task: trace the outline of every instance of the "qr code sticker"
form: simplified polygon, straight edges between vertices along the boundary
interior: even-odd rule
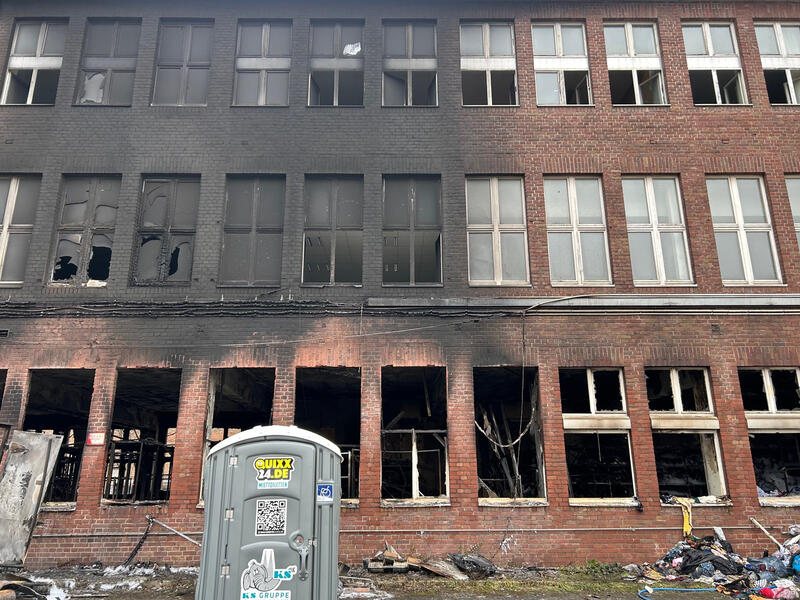
[[[274,535],[285,535],[286,531],[287,509],[287,500],[283,499],[259,499],[256,505],[256,520],[255,535],[259,536]]]

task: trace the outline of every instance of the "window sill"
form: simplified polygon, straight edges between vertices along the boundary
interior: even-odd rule
[[[290,104],[274,105],[241,105],[231,104],[229,108],[240,109],[276,109],[289,108]]]
[[[726,287],[788,287],[788,284],[780,282],[758,282],[752,283],[731,281],[727,282],[723,280],[723,286]]]
[[[443,288],[445,284],[441,283],[423,283],[419,284],[397,283],[382,283],[380,287],[387,288],[414,289],[419,288]]]
[[[782,103],[778,104],[770,103],[770,106],[774,107],[783,108],[797,109],[800,108],[800,103],[796,104]]]
[[[493,507],[497,508],[510,507],[545,507],[550,505],[546,498],[519,498],[515,499],[509,498],[478,498],[478,506],[485,507]]]
[[[583,287],[606,288],[612,288],[616,285],[612,283],[604,283],[586,282],[582,283],[574,282],[551,282],[551,287]]]
[[[748,107],[752,108],[753,104],[749,103],[735,104],[730,104],[724,103],[719,104],[713,103],[715,104],[694,104],[695,107],[734,107],[732,108],[741,107]]]
[[[650,416],[651,428],[657,430],[680,430],[703,431],[715,431],[719,430],[719,420],[714,414],[693,412],[685,413],[676,413],[666,414],[662,413],[654,414],[652,411]]]
[[[419,499],[381,499],[380,504],[380,508],[414,508],[437,507],[450,507],[451,505],[449,498],[421,498]]]
[[[521,106],[518,104],[513,104],[491,105],[466,105],[462,104],[462,108],[493,108],[507,109],[518,108]]]
[[[642,282],[638,283],[634,280],[634,287],[641,288],[656,288],[660,289],[663,288],[676,287],[687,288],[698,287],[698,284],[694,282],[667,282],[663,283],[655,282]]]
[[[628,104],[630,103],[618,104],[612,103],[612,106],[616,108],[637,108],[635,109],[644,108],[670,108],[672,104]]]
[[[19,107],[23,106],[28,107],[52,107],[56,105],[54,103],[48,104],[22,104],[2,103],[4,104],[0,104],[0,106],[10,106]]]
[[[336,109],[340,108],[347,109],[361,109],[365,108],[365,105],[306,105],[307,108],[316,109]]]
[[[410,108],[415,109],[435,109],[439,108],[439,104],[433,105],[382,105],[381,108],[398,109],[406,109]]]
[[[800,431],[800,411],[785,411],[772,413],[764,411],[763,412],[747,411],[745,414],[748,430],[757,431],[792,432]]]
[[[131,108],[133,104],[115,104],[93,103],[73,103],[71,107],[79,107],[102,108]]]
[[[20,288],[22,287],[24,282],[20,281],[18,282],[0,282],[0,288]]]
[[[100,502],[100,506],[126,506],[135,507],[142,506],[165,505],[170,501],[166,500],[141,501],[131,500],[114,500],[102,498]]]
[[[703,507],[713,507],[711,508],[728,507],[733,506],[733,502],[729,499],[722,497],[714,497],[714,500],[710,502],[697,502],[691,504],[692,509]],[[672,508],[681,509],[681,505],[674,503],[666,503],[662,501],[660,504],[662,508]],[[797,501],[800,501],[799,497]]]
[[[90,280],[86,282],[64,283],[53,281],[51,281],[46,284],[47,288],[52,289],[102,289],[108,287],[108,281]]]
[[[532,287],[529,282],[468,282],[469,287],[482,288],[512,287],[520,288],[525,287]]]
[[[341,508],[346,509],[356,509],[360,507],[360,499],[356,498],[352,499],[348,498],[343,498],[340,502]]]
[[[617,507],[634,508],[638,507],[640,503],[638,499],[634,497],[630,498],[569,498],[568,503],[570,507]]]
[[[166,109],[175,108],[181,108],[179,109],[187,108],[204,109],[209,106],[206,104],[156,104],[150,103],[150,108],[168,108]]]
[[[766,507],[800,507],[800,496],[786,496],[782,497],[759,497],[759,505]]]
[[[301,283],[300,286],[302,288],[315,289],[319,289],[333,287],[343,287],[362,288],[364,284],[360,283]]]
[[[223,288],[246,289],[258,289],[262,288],[267,289],[275,289],[280,288],[280,284],[278,283],[249,284],[245,283],[240,284],[232,283],[217,283],[217,288]]]
[[[536,103],[537,108],[594,108],[597,106],[593,103],[589,104],[540,104]]]
[[[41,512],[71,512],[76,510],[76,502],[46,502],[41,505]]]
[[[562,414],[562,420],[564,431],[617,431],[623,433],[627,433],[631,428],[630,418],[626,413],[578,414],[573,413],[569,414]]]

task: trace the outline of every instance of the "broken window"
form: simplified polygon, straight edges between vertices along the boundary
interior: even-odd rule
[[[711,411],[710,400],[710,387],[708,379],[708,373],[706,369],[678,368],[670,369],[645,369],[645,375],[649,407],[651,411],[668,411],[680,414],[686,412],[707,412]]]
[[[584,285],[611,284],[611,279],[601,181],[596,177],[545,178],[544,185],[551,283],[558,285]]]
[[[706,181],[721,274],[724,284],[745,284],[774,283],[780,281],[777,256],[763,182],[760,177],[709,177]]]
[[[441,235],[440,178],[429,176],[384,176],[383,228],[383,283],[389,285],[441,284]]]
[[[786,178],[787,193],[789,198],[798,245],[800,246],[800,177],[794,176]]]
[[[23,283],[27,259],[33,228],[41,180],[39,176],[9,177],[0,175],[0,286],[18,286]]]
[[[540,416],[537,371],[533,368],[509,367],[477,368],[473,368],[473,380],[477,450],[478,494],[480,498],[545,498],[542,430],[542,425]]]
[[[608,24],[604,26],[607,60],[612,100],[612,104],[666,104],[661,60],[657,35],[657,29],[655,24],[629,22]]]
[[[763,498],[768,497],[800,496],[800,433],[754,433],[750,432],[750,445],[759,497]]]
[[[103,497],[108,500],[128,502],[154,502],[169,500],[181,381],[181,370],[174,369],[140,368],[142,369],[118,369],[108,447]]]
[[[120,183],[120,177],[67,177],[64,181],[60,223],[57,234],[51,282],[95,287],[106,285],[109,276]]]
[[[504,285],[525,284],[529,282],[529,268],[526,219],[523,179],[519,177],[467,177],[466,184],[469,282],[472,284]]]
[[[362,280],[363,181],[362,177],[312,177],[308,176],[305,184],[306,207],[303,264],[303,283],[322,284],[346,283],[359,285]]]
[[[592,101],[588,59],[584,25],[580,23],[533,23],[532,28],[536,95],[538,105],[589,105]]]
[[[240,21],[238,31],[238,39],[235,77],[234,104],[240,106],[285,106],[289,104],[289,78],[291,66],[292,40],[292,24],[288,21]]]
[[[635,496],[631,453],[628,433],[610,432],[575,433],[568,431],[565,435],[565,442],[568,476],[569,498],[630,498]]]
[[[742,76],[741,66],[732,23],[704,23],[684,24],[682,28],[687,61],[694,104],[742,104],[747,103]]]
[[[738,374],[743,404],[745,411],[766,411],[772,413],[791,411],[800,411],[800,385],[798,385],[798,370],[785,368],[769,369],[739,369]]]
[[[382,499],[387,500],[440,500],[449,498],[449,478],[447,432],[447,394],[446,371],[444,367],[383,367],[381,377],[382,410],[381,421],[381,471]]]
[[[223,243],[220,272],[220,283],[224,285],[251,286],[278,285],[280,281],[283,237],[283,217],[285,194],[285,177],[231,177],[227,181],[227,202],[225,214]]]
[[[359,497],[360,429],[361,415],[361,373],[359,368],[345,367],[319,367],[317,368],[298,368],[296,372],[295,415],[294,424],[298,426],[316,433],[335,443],[341,449],[343,459],[341,466],[342,498],[355,499]]]
[[[363,106],[364,71],[363,22],[335,22],[311,21],[311,49],[308,106]]]
[[[669,285],[690,283],[692,279],[688,259],[689,253],[678,181],[676,177],[648,177],[623,177],[623,192],[633,277],[636,285]]]
[[[76,501],[80,465],[87,432],[89,413],[94,381],[94,371],[82,369],[55,369],[51,370],[31,370],[30,375],[30,384],[22,430],[54,434],[63,436],[62,444],[48,490],[43,498],[47,502],[72,502]]]
[[[671,497],[689,497],[694,498],[707,496],[720,497],[726,495],[720,467],[718,439],[715,433],[658,431],[653,431],[653,440],[660,495],[663,501],[670,501]]]
[[[204,106],[207,102],[207,90],[211,63],[213,39],[213,24],[209,22],[185,23],[163,19],[160,26],[159,42],[152,105],[190,106],[188,105]]]
[[[191,278],[194,239],[200,190],[200,177],[178,177],[174,178],[145,178],[143,183],[140,213],[140,220],[134,282],[138,284],[159,283],[189,283]]]
[[[559,368],[559,375],[562,409],[562,413],[596,414],[600,412],[608,411],[625,412],[624,387],[622,369],[583,369]]]
[[[2,104],[35,104],[51,105],[55,102],[67,31],[67,22],[47,21],[18,21],[15,28],[2,97]]]
[[[513,22],[462,22],[460,28],[462,88],[462,101],[464,106],[477,105],[517,105],[516,66]]]
[[[438,70],[435,22],[407,22],[385,21],[384,26],[383,93],[383,106],[436,106],[438,101],[437,96],[437,68]]]
[[[141,25],[140,21],[124,20],[105,20],[91,19],[87,23],[76,101],[79,104],[94,104],[128,106],[132,104],[134,78],[135,74]]]
[[[794,23],[756,23],[755,30],[770,102],[774,104],[800,104],[800,24]]]

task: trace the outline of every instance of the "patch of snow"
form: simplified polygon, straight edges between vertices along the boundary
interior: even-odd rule
[[[103,584],[100,585],[100,591],[108,591],[113,590],[119,588],[127,588],[129,592],[140,588],[142,581],[138,580],[128,579],[130,580],[124,580],[119,582]]]

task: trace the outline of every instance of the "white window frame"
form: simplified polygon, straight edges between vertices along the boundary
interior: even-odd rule
[[[585,54],[581,55],[564,54],[561,27],[563,22],[533,22],[531,26],[532,38],[534,27],[553,27],[556,52],[555,56],[535,53],[537,48],[533,48],[534,79],[537,73],[557,73],[559,82],[559,104],[540,104],[537,91],[537,106],[593,106],[593,99],[591,78],[588,54],[588,47],[585,24],[581,22],[564,22],[563,24],[571,26],[580,26],[582,31]],[[567,104],[564,71],[571,71],[586,72],[588,102],[584,104]]]
[[[564,421],[570,419],[572,415],[588,414],[594,416],[604,417],[610,415],[627,414],[627,406],[625,390],[623,369],[618,367],[594,367],[592,368],[586,368],[585,371],[589,393],[589,397],[590,413],[564,413]],[[619,387],[620,391],[622,408],[617,411],[598,411],[596,407],[597,405],[594,375],[597,371],[606,372],[616,371],[618,375]],[[570,366],[563,369],[573,370]]]
[[[652,22],[619,22],[614,21],[604,23],[604,35],[606,27],[624,26],[627,51],[626,55],[607,55],[607,65],[608,71],[631,71],[635,98],[635,104],[619,104],[619,106],[632,106],[636,105],[657,106],[663,106],[668,105],[663,69],[660,51],[660,41],[657,24]],[[658,71],[660,92],[663,102],[656,104],[645,104],[642,100],[638,74],[640,70]],[[637,54],[634,47],[633,26],[639,27],[646,26],[652,28],[655,44],[655,54]]]
[[[516,43],[514,22],[510,20],[502,20],[498,21],[462,21],[459,25],[459,49],[461,37],[461,28],[465,25],[481,25],[482,29],[484,56],[465,55],[461,51],[460,58],[460,71],[483,71],[486,79],[487,99],[487,104],[472,105],[463,103],[463,88],[462,92],[462,106],[519,106],[519,96],[518,75],[516,65]],[[494,105],[492,97],[491,71],[514,71],[515,103]],[[490,38],[490,26],[504,23],[510,29],[512,55],[491,55]]]
[[[750,414],[759,414],[780,415],[784,418],[788,418],[800,422],[800,414],[796,411],[778,411],[776,403],[774,385],[772,379],[772,371],[790,371],[795,373],[795,378],[796,382],[800,382],[800,369],[792,367],[774,367],[758,368],[740,367],[739,370],[744,371],[760,372],[762,377],[763,386],[767,402],[767,411],[745,411]]]
[[[638,494],[634,461],[632,450],[632,446],[630,425],[628,421],[628,427],[624,429],[610,428],[612,429],[591,429],[583,428],[566,430],[566,426],[564,433],[577,434],[592,434],[601,435],[610,434],[625,435],[627,440],[629,461],[631,473],[632,490],[633,495],[629,497],[576,497],[570,496],[567,503],[571,506],[637,506],[638,502],[637,498]],[[567,476],[569,479],[569,469],[567,465]]]
[[[438,85],[439,81],[438,72],[438,34],[436,21],[383,21],[383,27],[384,37],[386,26],[404,26],[406,37],[406,57],[386,56],[384,46],[383,69],[381,81],[382,107],[416,107],[433,108],[439,105]],[[434,88],[435,100],[433,104],[413,104],[413,96],[412,75],[413,71],[434,72]],[[406,103],[403,105],[387,104],[385,96],[385,81],[387,72],[406,72]],[[413,50],[414,37],[413,30],[417,24],[431,25],[433,29],[434,41],[434,57],[413,57]]]
[[[34,223],[26,224],[12,224],[12,219],[18,196],[19,183],[22,176],[0,176],[0,179],[9,179],[10,183],[4,211],[2,224],[0,227],[0,278],[4,270],[9,238],[11,234],[25,234],[32,235],[34,227]],[[5,287],[20,287],[25,282],[22,280],[0,280],[0,288]],[[25,265],[27,268],[27,262],[30,255],[30,237],[29,240]]]
[[[711,71],[716,99],[716,104],[695,104],[702,106],[732,105],[737,106],[745,105],[749,103],[743,76],[738,43],[734,23],[709,22],[707,21],[701,22],[683,22],[681,27],[696,26],[702,27],[705,50],[705,54],[686,54],[687,67],[689,71]],[[718,70],[734,70],[738,72],[737,80],[741,102],[736,104],[723,102],[723,91],[720,87],[718,75]],[[734,48],[734,54],[717,54],[714,49],[710,31],[710,25],[718,26],[723,24],[729,27]]]
[[[250,20],[242,19],[237,24],[237,36],[233,100],[232,105],[237,106],[279,106],[284,107],[289,105],[289,95],[291,87],[291,46],[294,32],[292,22],[284,20]],[[258,99],[255,105],[237,103],[238,94],[239,76],[240,72],[259,72],[259,80]],[[289,25],[290,31],[290,54],[286,56],[270,55],[268,49],[270,31],[273,24]],[[255,26],[260,24],[262,31],[262,51],[260,57],[240,55],[242,26]],[[288,77],[286,101],[280,104],[267,104],[267,80],[269,72],[285,72]]]
[[[795,232],[799,248],[800,246],[800,175],[793,175],[791,176],[786,176],[785,181],[787,189],[787,194],[789,198],[791,207]],[[792,187],[795,187],[796,191],[796,198],[794,197],[792,192]],[[795,199],[797,210],[795,212],[795,204],[792,204],[792,200],[793,196]],[[790,182],[793,182],[794,186],[790,186]]]
[[[46,42],[47,28],[51,25],[67,25],[66,21],[48,20],[40,21],[17,21],[15,24],[13,38],[6,73],[2,96],[2,105],[7,105],[7,97],[10,86],[10,70],[32,70],[31,80],[25,104],[13,104],[18,106],[27,105],[33,105],[33,99],[39,70],[55,70],[60,72],[63,60],[63,53],[59,55],[44,54],[44,46]],[[37,48],[34,56],[17,55],[13,54],[17,41],[20,25],[28,25],[40,22],[40,30],[37,42]],[[44,104],[44,106],[50,106],[54,104]]]
[[[646,367],[644,372],[651,371],[668,371],[670,375],[670,381],[673,403],[673,410],[669,411],[651,411],[651,414],[671,414],[706,415],[713,414],[714,410],[708,369],[704,367]],[[680,371],[697,371],[702,370],[704,376],[705,388],[709,406],[709,409],[704,411],[696,411],[684,410],[682,402],[679,374]]]
[[[651,287],[655,285],[665,286],[694,285],[694,280],[685,223],[684,209],[679,178],[672,176],[630,176],[622,178],[631,180],[640,179],[644,181],[649,223],[627,223],[627,233],[650,233],[654,256],[657,280],[634,280],[634,286]],[[684,280],[667,280],[660,233],[681,233],[687,265],[688,278]],[[659,224],[653,182],[658,179],[673,181],[676,187],[681,224]]]
[[[573,286],[599,287],[612,285],[612,277],[602,179],[595,176],[549,176],[544,179],[560,180],[567,179],[568,199],[570,218],[570,224],[560,224],[546,223],[547,233],[572,233],[573,262],[576,278],[573,280],[553,280],[551,275],[551,286]],[[608,276],[608,280],[584,280],[582,250],[580,238],[580,234],[586,232],[603,233],[605,246],[606,269]],[[584,179],[596,181],[599,188],[602,222],[601,224],[579,224],[578,215],[577,196],[575,182],[580,179]],[[548,239],[548,253],[549,261],[553,261],[550,255],[550,245]]]
[[[364,70],[365,43],[364,36],[365,23],[361,21],[342,20],[338,21],[311,21],[309,33],[309,65],[307,103],[307,107],[339,107],[339,83],[341,71],[360,71],[362,75],[362,100],[361,105],[340,105],[347,107],[364,106]],[[334,80],[333,85],[333,103],[329,105],[325,104],[312,104],[312,74],[319,71],[328,71],[333,73]],[[334,29],[333,48],[333,56],[318,56],[313,54],[313,27],[320,26],[332,25]],[[361,29],[361,51],[359,56],[341,56],[341,37],[343,25],[358,25]]]
[[[469,258],[470,248],[469,237],[470,233],[492,233],[493,264],[494,280],[472,280],[471,272],[467,274],[470,286],[526,286],[530,284],[530,265],[529,252],[525,253],[524,260],[526,268],[526,280],[502,280],[502,266],[501,233],[522,233],[524,237],[524,249],[528,249],[526,203],[523,177],[509,176],[467,176],[465,180],[465,196],[467,204],[467,212],[469,203],[468,192],[468,184],[470,180],[488,180],[490,187],[490,196],[491,224],[467,224],[467,263],[469,272]],[[519,224],[505,225],[500,225],[499,206],[499,180],[519,181],[522,204],[523,223]]]
[[[790,98],[789,104],[794,105],[800,104],[800,98],[797,91],[792,83],[792,71],[800,72],[800,54],[789,54],[785,42],[782,30],[782,25],[798,26],[800,23],[760,22],[756,22],[753,27],[772,27],[774,31],[778,46],[779,54],[760,54],[763,71],[772,70],[781,70],[785,72],[787,90]]]
[[[745,285],[773,285],[782,283],[782,274],[771,221],[770,209],[762,176],[732,176],[707,176],[706,181],[713,179],[726,180],[728,184],[734,218],[734,223],[716,223],[712,221],[714,234],[728,232],[736,232],[742,261],[745,280],[730,280],[722,279],[724,285],[728,286]],[[768,233],[776,276],[775,280],[755,280],[746,236],[748,232],[764,232]],[[766,218],[766,223],[744,223],[736,180],[740,178],[756,178],[759,182],[762,204]]]
[[[718,426],[714,429],[674,429],[669,426],[661,426],[656,423],[652,423],[652,433],[670,434],[701,435],[710,435],[713,441],[713,450],[718,472],[718,484],[721,493],[717,494],[711,494],[711,489],[708,489],[709,495],[717,498],[716,504],[728,504],[731,502],[726,497],[728,493],[719,437]],[[711,487],[709,480],[709,468],[703,455],[707,487]],[[702,441],[701,443],[701,452],[702,450]]]

